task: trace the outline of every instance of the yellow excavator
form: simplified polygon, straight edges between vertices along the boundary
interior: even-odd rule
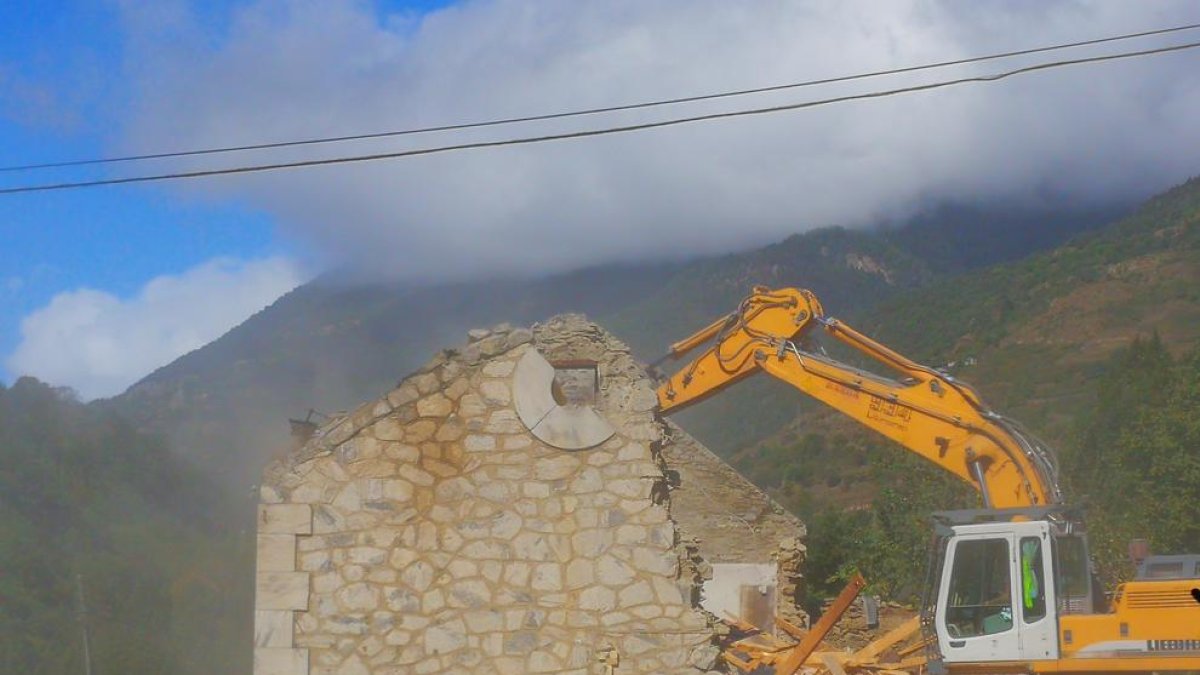
[[[935,513],[935,537],[920,624],[928,639],[929,673],[1003,673],[1200,671],[1200,590],[1196,570],[1127,582],[1117,587],[1110,604],[1094,581],[1083,524],[1078,514],[1064,504],[1054,453],[1014,421],[989,410],[970,386],[939,370],[920,365],[826,314],[817,298],[808,290],[755,287],[735,311],[672,346],[668,356],[678,359],[707,344],[707,348],[658,386],[659,410],[666,415],[700,401],[757,372],[767,372],[925,458],[978,489],[984,509]],[[891,369],[895,377],[883,377],[837,361],[813,345],[822,333]]]

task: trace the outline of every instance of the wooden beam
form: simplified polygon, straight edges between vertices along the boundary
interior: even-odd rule
[[[853,602],[866,583],[861,574],[856,573],[832,604],[811,629],[781,662],[776,665],[776,675],[793,675],[799,669]]]
[[[897,652],[900,657],[904,657],[920,650],[933,642],[935,638],[932,636],[925,637],[912,644],[902,648]]]
[[[725,622],[736,628],[745,632],[762,632],[759,628],[741,618],[740,616],[736,616],[728,612],[725,612]]]
[[[757,665],[750,662],[741,660],[728,652],[724,652],[722,656],[724,660],[740,670],[744,672],[751,672]]]
[[[839,663],[844,662],[849,656],[846,652],[828,651],[822,652],[813,652],[806,660],[804,666],[819,666],[823,664],[823,659],[828,656],[838,659]]]
[[[771,645],[757,641],[760,636],[753,636],[739,641],[732,643],[731,648],[749,653],[772,653],[785,651],[795,646],[777,641]]]
[[[782,629],[789,635],[798,640],[803,639],[805,632],[803,629],[778,616],[775,617],[776,626]]]
[[[840,661],[837,656],[831,653],[822,654],[821,661],[829,671],[831,675],[847,675],[846,671],[844,670]]]
[[[914,616],[853,654],[850,660],[851,664],[865,664],[877,661],[879,655],[888,649],[906,639],[920,629],[920,616]]]

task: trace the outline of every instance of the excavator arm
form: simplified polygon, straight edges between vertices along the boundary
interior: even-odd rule
[[[659,410],[666,415],[703,400],[742,379],[763,370],[894,441],[979,489],[987,509],[1055,505],[1063,503],[1053,454],[1012,421],[987,409],[974,389],[937,370],[920,365],[837,320],[826,317],[819,301],[810,291],[792,288],[772,289],[757,286],[736,311],[672,346],[668,356],[677,360],[711,342],[707,348],[658,387]],[[811,345],[816,334],[825,334],[889,368],[897,377],[884,377],[852,367],[817,351]]]

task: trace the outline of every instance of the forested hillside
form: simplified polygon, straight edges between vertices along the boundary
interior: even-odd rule
[[[1063,459],[1068,491],[1088,510],[1093,551],[1103,574],[1109,578],[1126,578],[1130,571],[1127,561],[1127,543],[1135,537],[1148,539],[1155,553],[1200,552],[1200,519],[1195,498],[1200,494],[1200,363],[1200,348],[1173,359],[1157,334],[1139,340],[1118,355],[1096,386],[1098,401],[1080,421],[1079,428]]]
[[[1068,439],[1059,446],[1062,473],[1069,502],[1084,509],[1094,561],[1108,588],[1132,575],[1127,546],[1131,538],[1148,538],[1155,553],[1200,552],[1200,531],[1195,496],[1200,493],[1200,422],[1200,348],[1174,359],[1155,334],[1118,351],[1104,366],[1104,373],[1088,388],[1095,396],[1085,407]],[[829,507],[829,502],[796,501],[807,489],[797,481],[788,480],[775,493],[808,513],[810,558],[807,570],[814,600],[835,595],[855,569],[868,576],[875,591],[893,598],[916,601],[924,576],[931,511],[979,506],[973,490],[881,441],[859,436],[849,443],[853,453],[866,459],[866,477],[876,485],[874,500],[864,508],[849,510]],[[808,467],[811,459],[798,460]]]
[[[1187,349],[1200,334],[1200,179],[1194,179],[1149,201],[1125,220],[1014,264],[997,266],[939,284],[886,305],[864,327],[919,359],[940,364],[975,356],[978,364],[968,378],[984,386],[990,402],[1030,423],[1037,423],[1047,435],[1068,430],[1057,423],[1068,422],[1100,363],[1139,333],[1157,329],[1166,345],[1177,352]]]
[[[73,401],[69,393],[24,377],[10,388],[0,387],[0,609],[0,673],[53,675],[84,672],[82,630],[89,631],[93,671],[97,674],[245,672],[249,665],[238,645],[248,641],[249,564],[254,554],[237,543],[248,539],[222,529],[230,498],[156,439],[140,433],[119,417]],[[88,612],[80,619],[80,590]]]
[[[109,403],[144,428],[165,435],[175,447],[220,481],[243,489],[252,484],[270,452],[286,441],[287,416],[303,416],[309,408],[325,411],[343,410],[378,394],[440,349],[460,343],[467,329],[507,321],[525,325],[563,311],[584,312],[622,336],[647,361],[659,356],[669,343],[728,311],[753,283],[815,287],[838,315],[854,319],[881,301],[949,274],[1017,257],[1056,244],[1072,234],[1102,225],[1110,211],[1078,210],[1055,204],[1041,208],[944,207],[895,224],[856,231],[827,227],[795,235],[775,245],[711,259],[614,265],[534,279],[477,281],[427,286],[356,282],[351,273],[333,273],[293,291],[214,342],[158,370]],[[721,409],[719,414],[685,414],[681,421],[715,450],[727,453],[770,434],[796,415],[798,402],[766,383],[749,383],[746,390],[707,404]],[[755,400],[770,400],[770,409],[748,405]]]
[[[1121,222],[1025,260],[955,277],[894,298],[863,318],[859,326],[908,355],[931,365],[947,365],[955,375],[976,385],[992,407],[1021,420],[1059,449],[1069,499],[1090,506],[1095,546],[1103,573],[1112,580],[1129,573],[1124,553],[1130,536],[1148,537],[1163,551],[1200,550],[1200,542],[1190,524],[1196,508],[1178,496],[1198,489],[1186,420],[1197,412],[1186,383],[1196,381],[1195,352],[1200,341],[1200,180],[1192,180],[1154,199]],[[924,566],[925,531],[929,511],[975,505],[974,494],[827,410],[809,410],[769,438],[741,449],[734,457],[735,464],[811,522],[814,584],[830,593],[851,566],[862,566],[884,592],[911,596]],[[1168,525],[1155,515],[1162,508],[1173,515]]]

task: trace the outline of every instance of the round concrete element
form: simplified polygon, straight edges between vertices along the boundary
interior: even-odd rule
[[[529,349],[517,364],[513,377],[513,398],[518,416],[524,425],[540,440],[554,447],[569,450],[585,449],[599,445],[615,434],[615,428],[590,405],[560,405],[555,399],[553,391],[555,376],[555,367],[534,349]]]

